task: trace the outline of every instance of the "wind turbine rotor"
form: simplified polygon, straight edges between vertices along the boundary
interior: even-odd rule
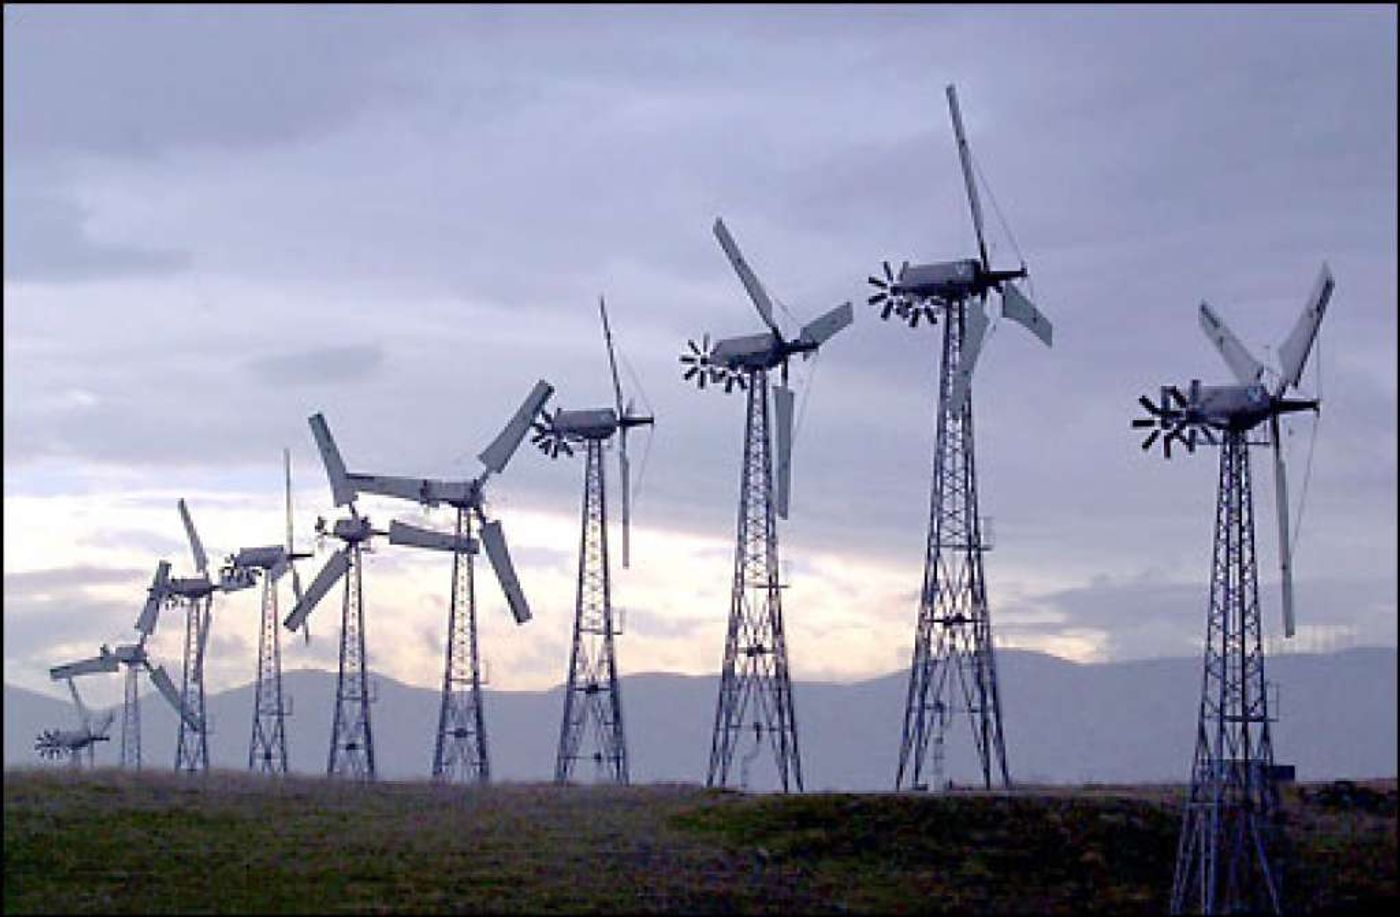
[[[868,305],[880,307],[880,318],[887,321],[892,314],[906,319],[912,301],[906,294],[899,290],[896,284],[896,276],[889,261],[882,261],[883,278],[874,275],[868,276],[868,281],[875,291],[868,299]],[[901,275],[909,263],[905,260],[901,269]],[[934,320],[930,310],[930,323]]]
[[[58,758],[69,750],[61,741],[58,730],[49,729],[41,732],[35,741],[35,750],[41,757],[52,760]]]
[[[708,382],[718,383],[724,380],[726,371],[713,362],[713,348],[710,340],[710,336],[707,332],[698,346],[693,339],[686,341],[690,352],[680,355],[680,361],[686,368],[683,373],[683,380],[688,381],[695,380],[699,388],[703,390]]]
[[[1188,451],[1194,452],[1196,440],[1196,431],[1194,426],[1190,428],[1190,435],[1186,433],[1182,410],[1188,402],[1176,386],[1161,386],[1159,394],[1159,403],[1154,403],[1144,395],[1137,400],[1149,416],[1133,419],[1131,426],[1138,429],[1151,428],[1140,447],[1145,451],[1149,450],[1160,438],[1164,458],[1170,459],[1170,444],[1174,439],[1186,444]],[[1206,437],[1213,441],[1207,432]]]
[[[540,419],[535,420],[531,426],[532,435],[531,440],[545,455],[552,459],[556,459],[561,451],[567,456],[573,456],[573,451],[567,442],[565,437],[558,429],[554,422],[554,417],[546,413],[542,412]]]

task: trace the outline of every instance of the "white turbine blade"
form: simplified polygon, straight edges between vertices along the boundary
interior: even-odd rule
[[[208,560],[207,555],[196,531],[184,499],[180,498],[178,502],[178,506],[191,548],[196,568],[202,574],[207,573]]]
[[[803,327],[799,334],[798,341],[809,344],[820,345],[853,322],[852,304],[848,302],[834,308]],[[803,354],[805,358],[810,355],[810,351]]]
[[[1199,314],[1200,324],[1206,335],[1217,348],[1240,384],[1249,385],[1259,381],[1264,369],[1263,365],[1253,357],[1239,340],[1204,300],[1200,305]]]
[[[500,523],[493,521],[484,524],[481,529],[481,539],[493,569],[517,624],[523,624],[530,620],[531,613],[512,564]]]
[[[982,214],[976,189],[969,148],[965,136],[955,86],[950,84],[945,88],[961,165],[965,181],[982,266],[984,270],[991,270],[984,240]]]
[[[142,634],[143,638],[153,633],[156,628],[160,607],[165,597],[165,590],[169,575],[170,565],[167,561],[162,560],[158,564],[155,575],[148,593],[148,598],[135,625],[136,629]]]
[[[623,400],[612,338],[603,296],[600,293],[599,306],[615,394],[616,404],[619,419],[625,416]]]
[[[1281,572],[1282,598],[1282,610],[1285,636],[1290,638],[1295,635],[1296,624],[1291,561],[1291,548],[1289,534],[1289,509],[1285,469],[1281,446],[1278,414],[1270,416],[1270,422],[1273,444],[1276,493],[1276,504],[1279,534],[1279,553]]]
[[[390,522],[389,539],[391,544],[452,552],[476,553],[476,545],[475,540],[467,537],[460,538],[454,533],[444,532],[422,528],[395,520]]]
[[[1029,299],[1024,296],[1015,286],[1008,281],[1003,285],[1002,296],[1002,315],[1024,326],[1047,346],[1052,346],[1053,329],[1051,324]]]
[[[501,473],[507,465],[533,421],[553,392],[553,388],[547,381],[539,380],[511,419],[489,446],[479,454],[478,458],[492,472]]]
[[[96,728],[92,730],[92,734],[96,736],[106,736],[113,722],[115,714],[115,710],[108,710],[98,724]]]
[[[619,433],[620,440],[619,447],[619,467],[621,483],[622,531],[622,564],[624,568],[628,568],[630,564],[630,464],[626,448],[627,432],[625,426]]]
[[[302,603],[304,595],[299,574],[294,561],[289,562],[291,570],[293,590],[296,603]]]
[[[720,218],[716,218],[713,230],[720,244],[735,270],[764,322],[775,333],[781,336],[772,316],[772,303],[767,293],[748,264]]]
[[[116,672],[119,668],[119,663],[116,657],[107,652],[102,655],[67,664],[56,666],[50,669],[51,680],[57,680],[90,674]]]
[[[199,729],[200,725],[198,721],[189,710],[184,707],[181,697],[173,682],[162,666],[152,667],[147,660],[146,666],[152,682],[178,715],[190,726],[195,729]]]
[[[1328,265],[1324,262],[1310,297],[1294,327],[1279,349],[1279,357],[1283,384],[1279,393],[1287,386],[1297,386],[1301,378],[1302,371],[1312,347],[1334,287],[1334,281]]]
[[[72,677],[67,677],[67,682],[70,693],[77,709],[82,722],[86,727],[89,722],[90,716],[88,711],[82,701]]]
[[[301,627],[311,611],[348,570],[350,564],[349,547],[339,550],[330,558],[284,621],[284,627],[294,631]]]
[[[955,411],[961,410],[970,390],[971,379],[981,350],[989,320],[980,305],[974,302],[969,304],[965,311],[965,323],[960,355],[954,370],[954,377],[949,396]]]
[[[354,501],[358,493],[350,482],[345,465],[322,414],[317,412],[308,419],[326,470],[335,506],[343,506]]]
[[[790,488],[790,469],[795,392],[784,386],[776,386],[774,390],[774,405],[776,417],[776,436],[777,458],[775,470],[776,478],[774,498],[776,511],[780,518],[788,519]]]

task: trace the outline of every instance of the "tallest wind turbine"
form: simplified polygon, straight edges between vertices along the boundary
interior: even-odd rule
[[[1011,281],[1026,277],[1027,269],[992,270],[984,237],[981,208],[955,90],[950,84],[946,93],[978,246],[978,258],[905,266],[896,279],[886,261],[883,278],[869,278],[876,291],[869,299],[886,321],[894,314],[915,329],[923,318],[932,326],[941,315],[944,326],[930,514],[923,578],[895,786],[927,790],[929,769],[936,785],[942,783],[942,754],[949,713],[969,716],[984,786],[990,789],[994,776],[1009,785],[990,618],[983,567],[984,541],[979,511],[971,400],[971,377],[990,321],[984,307],[992,289],[1002,294],[1002,315],[1025,326],[1047,346],[1051,345],[1051,325]]]

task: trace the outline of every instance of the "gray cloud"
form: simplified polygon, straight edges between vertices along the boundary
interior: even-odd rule
[[[190,262],[189,254],[183,251],[151,249],[98,242],[92,238],[86,227],[87,210],[76,203],[53,194],[33,191],[7,173],[4,200],[4,221],[7,228],[4,243],[4,274],[7,279],[17,281],[89,281],[102,278],[147,274],[162,274],[183,270]]]
[[[248,371],[257,379],[271,386],[300,385],[330,385],[348,382],[365,383],[381,371],[384,361],[384,350],[378,344],[325,347],[294,353],[255,357],[247,362]]]

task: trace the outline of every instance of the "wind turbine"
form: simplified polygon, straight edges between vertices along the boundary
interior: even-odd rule
[[[285,717],[291,714],[289,698],[284,699],[282,687],[277,586],[282,576],[290,571],[294,594],[299,603],[304,596],[294,562],[314,555],[294,552],[293,539],[290,451],[284,448],[284,469],[286,524],[286,544],[244,548],[228,559],[226,577],[251,582],[262,579],[261,612],[252,728],[249,750],[249,770],[260,770],[265,773],[286,774],[288,769],[285,726]]]
[[[533,441],[546,455],[556,459],[561,451],[572,456],[571,444],[583,444],[586,452],[578,576],[570,666],[554,777],[558,784],[568,782],[575,762],[585,755],[580,751],[586,736],[592,736],[592,754],[598,773],[621,785],[629,783],[627,753],[615,656],[610,571],[607,528],[606,475],[602,458],[603,446],[617,434],[622,516],[622,566],[629,566],[630,469],[626,447],[628,429],[654,423],[654,417],[636,414],[624,403],[605,303],[600,295],[599,306],[615,396],[615,407],[568,411],[558,410],[535,423]]]
[[[251,583],[225,577],[216,582],[209,579],[208,558],[193,522],[185,500],[180,498],[178,507],[187,536],[198,575],[194,577],[168,578],[165,590],[167,601],[175,606],[184,605],[186,609],[186,626],[180,708],[189,712],[190,716],[181,718],[177,740],[175,771],[208,771],[207,721],[203,675],[204,655],[212,622],[212,604],[214,591],[231,591],[247,587]]]
[[[1199,305],[1200,324],[1238,381],[1233,385],[1203,386],[1193,378],[1185,395],[1175,386],[1161,386],[1159,402],[1138,398],[1149,416],[1133,420],[1133,428],[1151,428],[1141,447],[1147,451],[1159,440],[1168,459],[1172,442],[1182,443],[1191,454],[1199,441],[1221,447],[1211,583],[1203,661],[1204,673],[1190,791],[1183,816],[1171,901],[1172,913],[1199,908],[1200,912],[1281,910],[1278,862],[1270,862],[1279,809],[1278,776],[1273,757],[1258,591],[1249,447],[1265,443],[1248,439],[1251,432],[1267,420],[1273,452],[1284,636],[1295,636],[1295,616],[1287,488],[1278,417],[1286,413],[1318,409],[1318,400],[1285,398],[1286,390],[1297,387],[1334,288],[1333,276],[1325,262],[1301,314],[1279,349],[1280,368],[1276,373],[1255,359],[1207,303]]]
[[[50,729],[44,731],[36,738],[35,749],[41,757],[53,759],[65,754],[69,756],[70,766],[80,767],[82,751],[87,750],[89,768],[93,767],[96,742],[109,741],[109,733],[115,711],[108,711],[96,725],[79,695],[74,678],[89,674],[113,672],[118,671],[118,662],[107,647],[103,646],[99,657],[50,668],[51,679],[66,681],[79,717],[80,727],[75,730]]]
[[[752,729],[756,744],[767,732],[784,792],[791,782],[800,792],[802,779],[784,633],[778,567],[778,542],[774,516],[788,518],[794,396],[787,384],[788,359],[796,353],[808,358],[853,319],[850,302],[836,307],[803,327],[794,339],[785,338],[773,317],[771,299],[719,218],[713,231],[767,328],[765,332],[718,341],[712,348],[707,333],[698,347],[692,339],[680,360],[686,367],[683,376],[703,389],[708,382],[722,384],[726,393],[736,385],[747,392],[747,409],[740,489],[734,575],[722,673],[713,732],[707,785],[727,785],[732,758],[741,733]],[[773,389],[773,412],[776,416],[777,463],[775,469],[770,444],[769,371],[779,369],[782,382]]]
[[[352,501],[362,492],[412,501],[431,508],[445,503],[457,510],[455,534],[439,532],[393,521],[387,534],[391,543],[453,553],[453,575],[443,684],[433,760],[433,779],[441,781],[462,780],[489,781],[489,759],[480,686],[473,562],[480,540],[517,624],[526,623],[532,615],[512,564],[500,522],[486,519],[483,488],[491,474],[503,472],[535,417],[553,392],[543,379],[537,383],[505,427],[478,457],[486,469],[476,478],[457,481],[349,473],[322,414],[314,415],[310,420],[338,505]],[[307,593],[308,602],[316,589],[315,583]]]
[[[1052,325],[1012,282],[1028,275],[1024,264],[1017,270],[994,270],[989,260],[970,152],[963,129],[955,87],[948,84],[946,94],[978,246],[978,258],[904,266],[896,277],[886,261],[882,277],[868,278],[876,289],[869,301],[886,321],[894,314],[916,329],[922,317],[932,326],[941,314],[944,324],[930,514],[924,569],[895,788],[928,789],[925,760],[932,739],[934,786],[942,785],[941,762],[949,711],[968,713],[985,788],[991,788],[994,774],[1009,787],[989,606],[986,593],[982,554],[989,548],[982,535],[974,454],[971,379],[989,324],[985,303],[992,290],[1002,294],[1002,316],[1020,323],[1050,347]]]

